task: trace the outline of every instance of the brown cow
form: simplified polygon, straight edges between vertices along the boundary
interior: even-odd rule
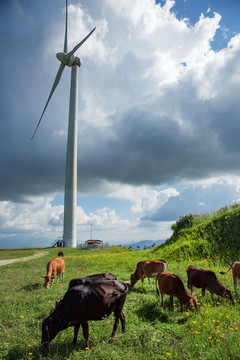
[[[162,306],[164,306],[164,296],[165,294],[170,295],[170,305],[172,308],[173,304],[173,297],[177,297],[178,298],[180,302],[181,310],[183,313],[183,305],[186,305],[188,309],[190,309],[194,306],[197,310],[198,307],[197,300],[195,296],[189,294],[187,290],[184,285],[182,278],[178,275],[166,272],[159,273],[156,279],[156,287],[157,293],[159,296],[159,291],[160,290],[162,301]]]
[[[109,316],[113,311],[115,316],[113,330],[109,342],[112,342],[120,319],[122,326],[122,332],[125,332],[125,317],[122,311],[128,290],[127,286],[124,282],[116,280],[103,280],[105,281],[94,282],[83,285],[78,285],[70,288],[66,293],[54,310],[51,311],[49,316],[42,321],[42,340],[41,344],[49,344],[59,332],[71,326],[74,326],[74,336],[73,343],[77,343],[77,338],[80,325],[82,326],[84,338],[85,338],[85,349],[89,349],[89,329],[88,320],[101,320]]]
[[[144,278],[147,277],[150,285],[153,288],[150,277],[151,278],[156,277],[158,274],[162,272],[167,270],[167,265],[168,265],[167,261],[163,260],[151,260],[147,261],[142,261],[138,262],[135,272],[131,275],[130,282],[131,280],[131,284],[133,287],[140,278],[142,283],[142,289],[143,287]]]
[[[202,289],[202,296],[206,295],[205,294],[205,290],[207,289],[211,294],[212,300],[213,298],[213,293],[214,293],[221,296],[225,296],[230,298],[233,304],[234,304],[230,289],[226,286],[225,286],[218,280],[216,275],[212,270],[201,268],[194,266],[190,265],[187,270],[188,282],[188,287],[191,291],[193,294],[194,287],[197,287]]]
[[[237,262],[232,263],[228,270],[226,271],[221,271],[220,274],[225,274],[232,269],[232,273],[234,285],[235,294],[237,291],[237,280],[239,280],[239,287],[240,285],[240,261],[235,261]]]
[[[51,287],[56,276],[58,276],[57,280],[57,284],[61,273],[62,275],[62,282],[64,282],[64,278],[65,262],[63,258],[61,257],[57,258],[56,258],[49,261],[47,265],[47,275],[43,276],[40,277],[45,278],[45,286],[48,290],[50,283],[50,279],[51,281]]]

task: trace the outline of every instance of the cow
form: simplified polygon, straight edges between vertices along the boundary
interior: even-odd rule
[[[95,274],[84,277],[75,278],[70,281],[68,289],[77,285],[84,285],[85,283],[89,283],[98,281],[103,280],[117,280],[116,276],[112,273],[98,273],[100,274]]]
[[[167,270],[168,263],[164,260],[151,260],[147,261],[141,261],[137,263],[137,266],[135,271],[132,275],[131,273],[130,282],[133,287],[139,279],[141,279],[142,287],[143,289],[143,286],[144,278],[147,277],[150,285],[153,288],[150,277],[151,278],[156,277],[158,274],[162,272]]]
[[[211,294],[212,299],[213,301],[213,293],[218,294],[216,295],[222,296],[229,297],[232,302],[232,304],[234,304],[232,296],[230,289],[226,286],[225,286],[218,280],[216,275],[212,270],[208,269],[201,268],[194,266],[190,265],[187,270],[188,282],[188,287],[191,291],[191,293],[193,293],[194,287],[201,288],[202,290],[202,296],[206,295],[205,294],[205,290],[207,289]]]
[[[76,344],[80,325],[82,326],[85,343],[85,349],[89,349],[89,329],[88,320],[101,320],[108,316],[114,311],[115,319],[113,329],[109,342],[113,341],[120,318],[122,327],[122,332],[125,332],[125,317],[122,311],[128,290],[127,286],[124,282],[116,280],[106,280],[82,285],[78,285],[71,288],[67,291],[63,298],[55,309],[51,311],[49,316],[42,321],[42,345],[46,345],[50,343],[60,331],[64,330],[70,326],[74,326],[74,334],[73,343]]]
[[[188,309],[192,309],[193,307],[198,308],[197,300],[195,296],[189,294],[189,293],[185,287],[183,281],[181,277],[175,274],[166,272],[163,272],[159,274],[158,275],[156,279],[156,289],[158,296],[159,294],[159,290],[161,294],[162,306],[163,308],[164,304],[164,296],[165,294],[170,295],[170,306],[173,307],[173,297],[177,297],[178,298],[180,302],[181,310],[183,313],[183,305],[186,305]]]
[[[220,274],[225,274],[232,269],[232,273],[234,285],[235,294],[237,291],[237,280],[239,280],[239,287],[240,285],[240,261],[235,261],[237,262],[232,263],[227,271],[221,271]]]
[[[58,253],[58,257],[63,257],[64,255],[65,254],[61,251],[59,252]]]
[[[60,276],[61,273],[62,275],[62,282],[64,282],[64,281],[65,261],[64,261],[63,257],[59,257],[49,261],[47,265],[47,275],[43,276],[40,277],[45,278],[45,286],[48,290],[50,283],[50,279],[51,281],[51,287],[52,285],[54,280],[57,274],[58,278],[57,279],[57,283],[58,283]]]

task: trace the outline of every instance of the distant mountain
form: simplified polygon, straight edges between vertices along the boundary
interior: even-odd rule
[[[166,241],[164,240],[159,240],[155,241],[151,240],[144,240],[134,243],[122,245],[125,247],[129,247],[131,246],[132,248],[137,250],[144,249],[144,246],[147,249],[151,249],[154,243],[155,245],[153,246],[157,246],[162,244]]]

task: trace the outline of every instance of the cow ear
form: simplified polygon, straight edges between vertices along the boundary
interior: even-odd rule
[[[41,276],[42,278],[46,278],[48,276]]]

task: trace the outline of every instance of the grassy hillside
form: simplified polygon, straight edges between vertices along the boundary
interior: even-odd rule
[[[240,321],[239,315],[240,299],[239,295],[234,296],[235,306],[231,305],[230,300],[215,297],[213,302],[208,292],[203,300],[200,289],[196,289],[196,293],[199,303],[199,311],[181,313],[178,299],[174,300],[174,310],[170,309],[169,297],[165,296],[165,308],[161,307],[160,299],[146,281],[142,291],[140,282],[128,293],[124,309],[126,320],[126,333],[121,335],[120,324],[113,344],[108,343],[113,325],[113,316],[101,321],[89,321],[90,339],[90,351],[85,353],[82,331],[79,331],[77,346],[72,344],[73,336],[73,327],[59,333],[47,350],[40,347],[42,319],[48,315],[55,306],[55,301],[65,294],[70,280],[74,277],[88,275],[98,272],[111,271],[121,280],[129,280],[131,272],[135,270],[138,261],[163,257],[162,246],[156,250],[138,251],[130,250],[120,247],[110,247],[104,250],[87,251],[75,249],[64,249],[66,266],[65,283],[54,284],[48,291],[43,286],[43,280],[40,275],[46,275],[46,265],[49,260],[57,255],[57,249],[39,249],[35,252],[43,251],[48,253],[44,256],[23,262],[17,262],[10,265],[1,266],[0,291],[0,359],[14,360],[19,359],[71,359],[107,359],[119,360],[178,359],[194,360],[225,359],[239,359],[240,347],[239,343]],[[168,270],[182,276],[185,285],[187,281],[186,268],[193,260],[186,257],[180,261],[167,256]],[[225,264],[209,259],[195,259],[194,264],[204,267],[209,267],[217,273],[226,268]],[[33,253],[33,249],[27,250],[2,250],[0,254],[1,258],[22,257]],[[220,279],[233,290],[231,275],[229,272]],[[173,247],[178,241],[174,241],[164,247],[165,254],[173,252]]]
[[[113,272],[119,280],[129,280],[136,267],[137,261],[161,258],[168,260],[168,270],[181,276],[185,284],[187,283],[186,269],[190,264],[212,269],[221,281],[233,291],[233,284],[230,272],[223,276],[218,271],[227,269],[230,262],[237,260],[240,247],[240,206],[236,205],[229,208],[225,207],[210,215],[188,215],[179,219],[173,227],[173,236],[166,243],[151,250],[140,251],[130,250],[121,246],[98,250],[64,249],[66,268],[64,283],[55,284],[47,291],[43,286],[44,282],[40,275],[46,275],[46,265],[49,260],[57,256],[57,248],[35,249],[0,250],[0,260],[28,257],[40,252],[47,253],[42,257],[1,266],[0,289],[0,359],[16,360],[25,359],[51,359],[55,360],[66,359],[88,359],[139,360],[143,359],[210,360],[239,359],[240,347],[239,341],[240,329],[239,311],[240,307],[240,295],[234,294],[235,307],[230,303],[229,299],[215,297],[212,302],[209,292],[202,298],[200,289],[195,290],[200,310],[181,313],[178,299],[174,300],[174,309],[170,308],[169,296],[165,296],[165,308],[161,307],[160,298],[156,296],[155,281],[153,290],[146,280],[143,291],[139,280],[134,288],[129,290],[124,308],[126,319],[126,333],[121,335],[120,324],[113,344],[108,343],[113,325],[113,315],[101,321],[89,322],[90,351],[85,353],[82,329],[79,332],[77,345],[73,345],[73,327],[60,332],[52,342],[48,349],[40,347],[42,319],[48,315],[55,306],[55,301],[65,294],[70,280],[75,277],[88,275],[99,272]]]
[[[235,261],[239,258],[240,250],[240,205],[236,204],[229,207],[226,206],[211,214],[194,215],[190,214],[180,218],[172,227],[173,231],[173,235],[163,244],[154,249],[154,253],[160,251],[165,257],[169,257],[172,259],[183,259],[187,258],[196,259],[211,259],[212,261],[217,258],[227,261]]]

